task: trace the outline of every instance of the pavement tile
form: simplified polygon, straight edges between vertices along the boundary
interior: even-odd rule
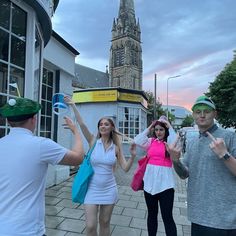
[[[72,219],[66,219],[60,224],[59,224],[57,228],[66,231],[77,233],[82,233],[85,229],[85,223],[84,221],[80,221]]]
[[[137,218],[133,217],[130,224],[130,227],[135,228],[141,229],[145,229],[145,230],[147,229],[147,225],[146,224],[147,220],[145,219]]]
[[[65,231],[57,230],[53,229],[47,229],[46,231],[46,235],[49,236],[64,236],[68,233]]]
[[[64,209],[60,211],[57,215],[65,218],[78,219],[80,219],[82,215],[83,216],[84,215],[84,211],[79,209],[65,208]]]
[[[72,200],[71,199],[71,192],[66,192],[64,191],[62,192],[56,197],[61,198]]]
[[[55,197],[59,194],[60,194],[57,190],[51,189],[47,189],[45,193],[45,196],[54,197]]]
[[[48,207],[47,205],[45,211],[46,215],[56,216],[63,208],[63,207],[56,206],[52,205],[48,205]]]
[[[142,230],[141,235],[142,236],[148,236],[148,232],[146,230]],[[160,236],[160,235],[161,234],[157,235]],[[163,234],[162,236],[164,236]]]
[[[64,186],[59,190],[62,192],[67,192],[71,193],[71,187],[69,186]]]
[[[51,216],[47,216],[45,217],[46,221],[46,227],[52,229],[56,229],[56,228],[60,223],[64,221],[64,218],[63,217]]]
[[[123,226],[127,226],[127,228],[130,224],[132,217],[120,215],[117,215],[113,214],[111,218],[111,224],[116,225]]]
[[[145,218],[146,216],[146,211],[144,210],[139,210],[131,208],[125,208],[122,214],[123,215],[135,217],[140,218]]]
[[[77,208],[78,206],[78,204],[72,202],[72,200],[66,199],[61,199],[63,200],[59,199],[62,200],[56,205],[59,206],[70,208]]]
[[[131,197],[131,195],[123,194],[119,194],[118,198],[121,200],[131,200],[132,195]]]
[[[137,208],[138,203],[136,202],[129,201],[123,200],[117,200],[119,201],[115,204],[118,206],[120,206],[132,208]]]
[[[141,232],[141,230],[139,229],[133,228],[129,228],[120,226],[116,226],[113,231],[111,235],[112,236],[119,236],[123,235],[130,236],[140,236]]]
[[[144,203],[145,203],[145,199],[144,196],[132,196],[130,200],[133,201]]]
[[[56,197],[53,197],[49,196],[51,197],[46,196],[45,199],[46,206],[47,205],[55,205],[61,201],[61,199]]]
[[[146,203],[139,202],[137,208],[138,209],[142,209],[147,210],[147,208]]]
[[[116,205],[115,206],[113,210],[113,214],[121,214],[123,212],[124,208],[125,207],[121,207]]]
[[[64,236],[86,236],[86,234],[82,234],[69,232]]]
[[[179,207],[175,207],[174,205],[173,210],[173,215],[180,215],[180,208]]]
[[[87,234],[83,234],[77,233],[69,232],[64,236],[85,236]]]

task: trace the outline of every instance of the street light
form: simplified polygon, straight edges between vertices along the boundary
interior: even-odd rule
[[[175,75],[177,76],[172,76],[167,78],[167,120],[168,118],[169,107],[168,102],[168,84],[170,79],[179,77],[182,75]]]

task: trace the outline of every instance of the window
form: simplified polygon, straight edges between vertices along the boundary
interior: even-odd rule
[[[40,130],[40,136],[46,137],[48,138],[52,138],[52,98],[54,90],[53,84],[54,80],[54,73],[44,68],[43,71],[42,91],[41,103],[42,107],[41,111]]]
[[[138,61],[137,58],[138,60],[138,55],[137,50],[136,52],[133,48],[131,51],[131,59],[132,65],[138,66]]]
[[[16,5],[9,1],[5,0],[1,0],[0,5],[0,107],[4,105],[10,97],[24,96],[25,80],[25,67],[26,49],[26,45],[27,13]],[[7,127],[6,120],[0,117],[0,137],[4,136],[8,131]]]
[[[118,110],[118,115],[119,113],[118,120],[118,128],[120,132],[131,138],[133,138],[142,131],[146,128],[146,117],[145,113],[141,108],[127,107],[119,107]],[[124,142],[127,140],[123,140]]]
[[[114,65],[116,66],[120,66],[124,65],[124,48],[119,48],[121,49],[116,49],[114,52]]]

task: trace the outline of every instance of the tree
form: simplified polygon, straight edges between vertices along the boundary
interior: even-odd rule
[[[210,83],[209,90],[209,92],[205,94],[210,97],[214,102],[217,108],[218,114],[217,120],[218,120],[220,124],[224,127],[232,127],[236,128],[236,51],[234,51],[234,58],[232,62],[226,65],[224,69],[223,70],[216,78],[214,82]]]
[[[188,127],[193,126],[194,122],[194,120],[192,116],[193,115],[190,115],[186,116],[181,125],[181,127]]]
[[[154,103],[155,99],[153,93],[150,91],[145,91],[145,95],[147,96],[148,100],[148,108],[147,121],[147,125],[151,124],[151,123],[154,119]],[[166,110],[163,110],[162,105],[159,101],[156,101],[156,118],[158,118],[162,115],[166,115]],[[175,116],[171,113],[169,111],[168,115],[170,123],[171,121],[172,123],[175,119]]]
[[[150,91],[145,91],[145,94],[148,99],[148,108],[147,121],[147,125],[151,124],[151,123],[154,119],[155,115],[154,117],[154,103],[155,99],[153,93]],[[156,117],[160,117],[161,115],[165,115],[165,111],[162,109],[162,105],[158,100],[156,103]]]

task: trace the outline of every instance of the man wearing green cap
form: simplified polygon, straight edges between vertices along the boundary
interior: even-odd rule
[[[40,104],[29,99],[23,98],[10,99],[0,110],[1,117],[6,118],[11,128],[9,134],[0,139],[0,159],[1,157],[0,171],[0,236],[41,236],[45,234],[45,225],[44,221],[45,209],[45,190],[47,169],[49,164],[56,165],[56,164],[69,165],[79,165],[82,161],[84,152],[80,135],[74,123],[67,117],[65,117],[66,124],[74,135],[75,141],[73,149],[69,150],[61,146],[50,139],[34,136],[33,133],[37,124],[36,115],[41,108]]]
[[[232,132],[217,126],[214,122],[217,113],[215,105],[212,100],[205,96],[200,96],[196,101],[192,107],[193,117],[199,129],[199,136],[188,142],[184,156],[180,160],[181,152],[181,148],[177,139],[173,145],[167,145],[168,150],[173,161],[175,170],[182,179],[188,178],[187,196],[188,210],[188,219],[192,222],[191,231],[192,236],[236,236],[236,134]]]

